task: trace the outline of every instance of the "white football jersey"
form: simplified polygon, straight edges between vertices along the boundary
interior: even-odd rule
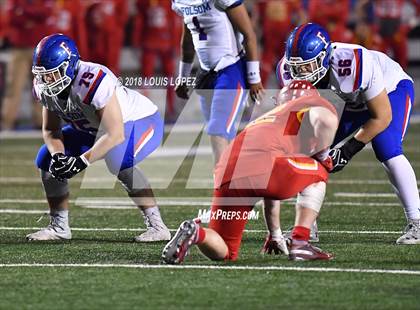
[[[366,102],[377,96],[385,88],[387,93],[394,91],[401,80],[407,79],[412,81],[411,77],[403,71],[402,67],[396,62],[383,53],[377,51],[369,50],[359,45],[342,43],[332,43],[332,49],[331,65],[328,88],[332,90],[346,102],[345,109],[351,111],[367,110]],[[277,75],[281,85],[288,85],[292,80],[288,67],[285,63],[284,57],[279,64],[277,71]]]
[[[115,91],[122,113],[123,122],[133,121],[144,118],[153,114],[157,111],[157,106],[150,100],[136,91],[127,88],[121,85],[115,75],[105,66],[98,64],[89,62],[79,61],[76,78],[72,81],[69,97],[66,101],[57,97],[48,97],[41,93],[34,83],[34,95],[47,109],[55,112],[65,121],[72,124],[76,129],[92,133],[96,133],[99,127],[99,120],[96,114],[96,111],[104,108]]]
[[[225,11],[229,8],[242,3],[242,0],[172,0],[172,9],[178,14],[183,17],[184,21],[192,35],[194,47],[196,52],[202,69],[207,70],[213,69],[218,71],[238,61],[243,50],[242,45],[243,37],[239,32],[235,31]]]

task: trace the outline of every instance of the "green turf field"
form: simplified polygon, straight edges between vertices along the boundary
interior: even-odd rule
[[[136,244],[130,240],[144,227],[138,211],[126,203],[125,194],[118,184],[112,189],[96,189],[83,186],[81,175],[72,180],[71,225],[73,229],[73,240],[68,242],[26,243],[25,234],[48,223],[48,216],[39,219],[46,208],[41,185],[32,161],[42,141],[37,139],[22,140],[0,140],[0,309],[122,309],[229,308],[236,307],[243,309],[273,308],[384,309],[420,309],[420,246],[398,246],[394,244],[405,224],[403,212],[387,181],[385,172],[369,150],[360,152],[343,172],[332,176],[319,224],[321,248],[335,253],[336,259],[330,262],[290,263],[286,257],[264,257],[258,253],[265,236],[261,207],[260,218],[249,222],[243,241],[240,257],[236,263],[215,263],[207,260],[194,249],[184,265],[184,270],[160,264],[160,256],[164,243]],[[154,185],[163,187],[170,183],[169,188],[157,190],[164,220],[171,229],[175,229],[183,219],[196,217],[199,209],[205,209],[210,193],[208,189],[185,189],[192,160],[185,160],[173,180],[168,181],[156,176],[158,170],[164,170],[183,158],[152,158],[146,169]],[[420,173],[420,125],[412,125],[406,138],[406,154],[412,162],[418,177]],[[286,202],[282,211],[282,225],[285,230],[292,225],[294,210],[291,202]],[[201,185],[211,183],[211,176],[203,177],[199,170],[194,178]],[[210,155],[201,155],[200,160],[211,163]],[[104,209],[108,206],[120,206],[120,209]]]

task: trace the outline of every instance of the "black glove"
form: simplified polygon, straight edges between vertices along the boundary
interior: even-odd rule
[[[69,179],[80,172],[84,170],[88,165],[88,163],[80,157],[74,157],[68,156],[62,153],[57,153],[52,156],[51,165],[50,163],[49,171],[52,175],[52,176],[60,180]]]
[[[329,155],[332,159],[333,163],[333,168],[330,172],[337,172],[343,169],[351,159],[354,155],[364,148],[365,143],[359,141],[353,137],[344,144],[344,145],[339,148],[334,148],[330,150]]]

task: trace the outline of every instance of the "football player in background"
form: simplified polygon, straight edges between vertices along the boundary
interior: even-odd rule
[[[156,60],[160,61],[164,76],[169,77],[173,77],[175,72],[175,66],[176,50],[173,48],[178,45],[181,32],[181,23],[179,19],[172,9],[170,1],[164,0],[137,0],[136,4],[138,12],[135,23],[135,31],[133,31],[133,41],[135,46],[141,47],[142,51],[140,62],[143,78],[151,78],[155,72],[156,64]],[[170,119],[174,119],[174,103],[175,95],[173,86],[170,83],[167,87],[166,114]]]
[[[56,31],[65,35],[73,39],[77,43],[78,50],[81,55],[87,55],[88,51],[87,46],[87,39],[85,18],[86,10],[85,6],[82,2],[82,0],[60,0],[56,2],[55,8],[56,20]]]
[[[316,23],[324,27],[328,32],[330,36],[333,41],[348,42],[351,38],[352,35],[350,30],[347,29],[347,24],[349,19],[351,0],[343,0],[339,1],[331,0],[311,0],[308,4],[308,20],[314,23]]]
[[[247,89],[249,85],[251,98],[257,100],[263,89],[261,82],[258,57],[257,42],[248,13],[242,0],[174,0],[171,7],[185,20],[181,42],[181,60],[179,66],[179,77],[186,77],[190,75],[195,54],[197,54],[202,72],[198,78],[196,88],[207,90],[201,97],[201,106],[204,117],[207,123],[207,132],[210,137],[214,158],[214,163],[217,163],[222,152],[236,135],[236,123],[247,97]],[[176,87],[176,93],[180,98],[189,99],[188,87],[184,84]]]
[[[363,149],[367,143],[371,142],[377,159],[383,166],[395,191],[403,206],[407,222],[404,234],[396,240],[397,244],[420,244],[420,206],[419,193],[415,173],[410,163],[404,154],[402,144],[409,122],[412,104],[414,100],[414,87],[412,78],[405,73],[400,65],[383,53],[367,49],[360,45],[331,42],[327,31],[317,24],[309,23],[297,27],[290,35],[286,43],[286,54],[277,66],[277,75],[281,85],[286,85],[295,79],[311,81],[318,89],[331,89],[347,103],[335,138],[334,145],[357,132],[340,147],[336,147],[331,150],[331,154],[334,164],[333,172],[339,171],[345,167],[354,155]]]
[[[11,0],[6,3],[5,7],[8,18],[8,39],[11,45],[11,59],[8,65],[5,94],[1,111],[1,121],[0,125],[2,130],[13,130],[21,104],[23,90],[26,84],[30,82],[30,71],[32,58],[33,48],[44,36],[51,32],[55,32],[55,18],[54,13],[55,1],[51,0]],[[33,125],[36,128],[41,127],[42,119],[40,106],[31,102]]]
[[[92,61],[98,62],[107,66],[114,74],[119,75],[120,71],[119,63],[121,50],[123,46],[125,26],[128,18],[128,2],[125,0],[88,0],[83,2],[87,10],[86,17],[86,25],[88,40],[88,54],[86,58]]]
[[[265,0],[263,1],[256,1],[255,8],[256,13],[257,11],[255,25],[261,25],[262,42],[263,42],[261,63],[262,61],[261,72],[262,85],[265,85],[272,72],[274,72],[274,68],[278,60],[276,56],[284,54],[284,43],[291,30],[297,25],[304,23],[306,19],[305,13],[302,5],[302,1],[298,0]],[[276,37],[273,41],[271,35],[276,32]]]
[[[192,245],[197,245],[202,253],[212,260],[237,260],[243,231],[247,221],[247,216],[256,202],[262,198],[281,200],[293,197],[297,194],[295,227],[293,228],[291,244],[287,247],[281,233],[279,216],[273,216],[266,221],[269,231],[276,227],[280,234],[266,241],[265,249],[289,254],[290,260],[329,260],[333,258],[332,254],[324,252],[309,243],[310,229],[320,210],[324,198],[328,176],[328,169],[332,168],[328,152],[329,146],[332,142],[338,125],[338,113],[333,105],[321,97],[308,81],[297,81],[292,83],[281,96],[287,98],[285,102],[252,122],[237,136],[223,153],[215,169],[215,186],[209,228],[200,227],[199,221],[191,220],[183,222],[172,239],[163,250],[162,257],[166,263],[175,264],[181,263]],[[304,150],[310,144],[310,150]],[[314,154],[315,159],[309,155]]]
[[[403,69],[407,69],[408,63],[408,33],[411,28],[406,21],[402,19],[404,4],[409,1],[403,0],[376,0],[371,2],[373,6],[375,18],[377,25],[377,30],[383,41],[382,50],[386,53],[391,50],[394,57],[393,57],[402,67]]]
[[[91,164],[104,158],[110,172],[116,176],[136,205],[141,209],[147,226],[147,231],[136,237],[134,241],[143,242],[170,240],[170,233],[162,220],[151,188],[146,178],[135,165],[144,159],[158,147],[163,135],[163,122],[155,105],[148,99],[137,92],[121,86],[113,73],[105,66],[80,60],[79,54],[74,41],[65,35],[53,34],[41,40],[34,51],[32,71],[35,77],[33,88],[34,95],[43,107],[43,123],[42,130],[45,143],[39,150],[36,160],[36,165],[40,169],[42,181],[50,209],[51,222],[47,227],[27,236],[27,240],[44,240],[71,239],[68,210],[69,198],[68,180],[85,169]],[[61,128],[61,120],[69,124]]]

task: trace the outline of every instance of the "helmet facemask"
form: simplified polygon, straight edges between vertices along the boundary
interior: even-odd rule
[[[47,70],[43,67],[39,66],[33,66],[32,72],[35,77],[36,83],[40,90],[43,94],[49,97],[53,97],[59,94],[71,84],[72,80],[66,73],[69,63],[68,61],[64,61],[63,63],[56,67],[52,69]]]
[[[305,80],[310,82],[314,85],[320,81],[326,74],[328,70],[324,65],[324,61],[327,54],[325,50],[324,50],[315,57],[308,60],[304,60],[300,57],[290,57],[290,59],[285,59],[286,64],[289,66],[291,75],[294,80]]]

